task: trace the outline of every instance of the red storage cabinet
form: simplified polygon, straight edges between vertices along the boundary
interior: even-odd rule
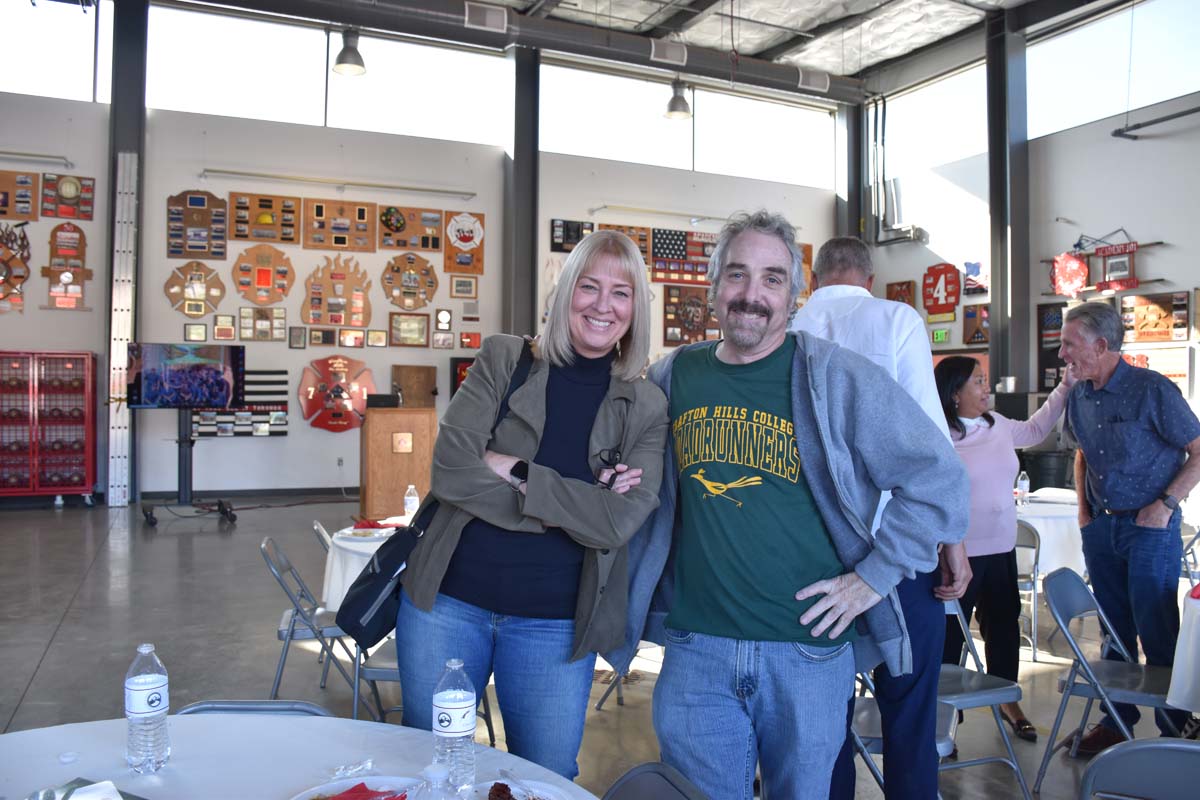
[[[88,352],[0,352],[0,495],[53,495],[76,494],[90,497],[95,480],[95,355]]]

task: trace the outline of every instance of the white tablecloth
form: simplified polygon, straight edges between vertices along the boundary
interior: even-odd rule
[[[1195,712],[1200,712],[1200,590],[1193,590],[1184,598],[1181,626],[1174,658],[1171,681],[1167,697],[1167,701],[1170,705]]]
[[[169,718],[172,755],[165,768],[152,775],[136,775],[124,763],[125,719],[72,724],[0,735],[0,796],[18,800],[39,789],[59,785],[78,777],[113,781],[117,788],[153,800],[212,800],[216,798],[255,798],[285,800],[310,787],[329,782],[334,768],[372,758],[377,775],[416,776],[432,759],[433,734],[395,725],[335,718],[270,715],[203,714]],[[500,779],[498,769],[510,769],[520,777],[551,784],[570,800],[595,800],[592,794],[547,770],[498,750],[477,744],[476,773],[478,782]],[[61,764],[61,754],[76,753],[73,763]]]
[[[358,576],[377,549],[382,545],[384,538],[358,538],[348,535],[353,528],[345,528],[333,534],[330,550],[327,555],[324,574],[322,605],[328,610],[336,613],[349,587]],[[388,518],[400,525],[408,525],[409,517]]]
[[[1018,519],[1028,522],[1038,531],[1041,541],[1039,568],[1043,576],[1061,567],[1068,567],[1083,576],[1085,569],[1080,531],[1078,525],[1078,512],[1076,503],[1038,502],[1032,501],[1026,506],[1018,507],[1017,512]]]

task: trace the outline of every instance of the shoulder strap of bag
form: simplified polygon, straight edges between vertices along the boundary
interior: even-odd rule
[[[515,391],[521,387],[526,380],[532,366],[533,356],[530,340],[526,339],[523,343],[522,351],[511,377],[505,394],[500,402],[497,415],[491,432],[494,437],[496,429],[509,412],[509,400]]]

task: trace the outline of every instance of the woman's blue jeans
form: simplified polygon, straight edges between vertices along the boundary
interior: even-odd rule
[[[493,675],[508,751],[573,780],[578,774],[577,756],[582,740],[595,663],[595,653],[570,662],[574,632],[573,619],[539,619],[500,615],[440,594],[429,613],[414,606],[408,596],[403,593],[397,619],[396,642],[403,706],[402,723],[407,726],[431,730],[432,696],[449,658],[461,658],[479,698],[486,689],[489,676]]]

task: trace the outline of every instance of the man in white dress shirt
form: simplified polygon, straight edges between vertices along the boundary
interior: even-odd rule
[[[790,329],[807,331],[863,355],[881,367],[907,391],[941,430],[949,435],[934,379],[931,351],[924,322],[912,306],[872,296],[874,272],[870,250],[859,238],[840,237],[829,240],[818,252],[813,267],[814,293],[794,317]],[[943,547],[940,570],[904,581],[897,587],[913,647],[913,673],[894,677],[883,664],[875,670],[876,694],[883,724],[885,795],[888,800],[936,797],[938,756],[935,747],[937,685],[945,632],[944,600],[960,597],[972,577],[963,544]],[[830,796],[834,800],[848,800],[854,796],[854,751],[848,738],[835,767]],[[876,527],[889,495],[882,496],[875,520]]]

